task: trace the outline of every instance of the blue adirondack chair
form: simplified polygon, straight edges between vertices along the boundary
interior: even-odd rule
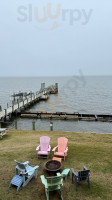
[[[23,163],[21,163],[15,160],[16,164],[17,164],[16,169],[16,174],[11,181],[9,185],[10,188],[12,184],[13,185],[17,186],[17,192],[22,184],[23,187],[27,185],[30,180],[34,177],[37,178],[37,168],[39,167],[38,165],[34,167],[32,167],[28,165],[29,161],[27,161]],[[20,175],[19,173],[20,171]]]
[[[44,175],[42,175],[40,176],[42,184],[43,184],[45,188],[46,196],[47,200],[49,200],[49,193],[50,191],[59,190],[60,194],[60,199],[63,200],[62,193],[63,179],[60,173],[59,172],[57,176],[49,177],[45,178]]]

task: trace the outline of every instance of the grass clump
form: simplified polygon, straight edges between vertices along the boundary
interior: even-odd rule
[[[62,161],[63,169],[68,168],[73,168],[77,171],[82,169],[84,165],[91,171],[90,176],[90,181],[91,187],[89,191],[87,183],[81,183],[78,188],[78,192],[75,191],[75,184],[72,184],[71,177],[66,181],[64,181],[63,190],[62,192],[64,200],[112,200],[112,189],[111,191],[112,182],[112,135],[81,133],[46,131],[36,131],[10,130],[7,135],[3,137],[0,141],[0,200],[38,200],[46,200],[45,192],[40,179],[40,175],[45,174],[43,175],[48,176],[44,170],[44,163],[48,160],[38,159],[35,148],[41,143],[39,141],[41,136],[46,135],[51,138],[50,144],[52,148],[57,145],[57,137],[68,137],[68,155],[65,161]],[[16,193],[16,188],[13,187],[9,190],[8,186],[11,180],[15,173],[15,166],[14,159],[15,159],[21,162],[29,161],[31,166],[39,165],[38,174],[37,180],[33,178],[26,187],[22,188]],[[54,192],[50,194],[50,199],[53,200],[59,199],[58,192]],[[53,158],[53,152],[51,152],[49,160]]]

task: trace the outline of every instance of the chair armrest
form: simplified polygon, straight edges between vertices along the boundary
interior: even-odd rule
[[[29,170],[31,171],[22,172],[21,170],[20,174],[25,175],[29,173],[30,172],[35,171],[33,170]]]
[[[35,170],[39,168],[39,166],[37,164],[34,168],[33,166],[33,170]]]
[[[33,166],[31,170],[25,172],[21,172],[23,175],[28,174],[28,173],[33,171],[37,169],[39,166],[38,165],[34,167]]]
[[[68,147],[67,147],[64,152],[65,153],[67,153],[68,149]]]
[[[47,181],[45,177],[43,176],[45,175],[42,175],[40,176],[42,184],[46,187],[44,188],[48,188],[47,185]]]
[[[84,165],[83,169],[88,171],[88,176],[90,176],[90,170],[85,166]]]
[[[40,147],[40,146],[41,145],[37,146],[36,151],[38,151]]]
[[[72,167],[71,169],[72,173],[74,173],[74,169]]]
[[[51,149],[51,146],[49,144],[48,151],[52,150]]]
[[[88,170],[88,169],[85,165],[83,168],[84,170]]]
[[[59,172],[55,174],[58,176],[62,176],[61,175]]]
[[[29,161],[27,161],[22,164],[26,165],[29,164]]]
[[[77,177],[78,177],[78,173],[73,170],[75,169],[71,168],[72,174],[73,175]]]
[[[53,148],[52,151],[53,151],[57,150],[55,149],[59,147],[57,146]]]

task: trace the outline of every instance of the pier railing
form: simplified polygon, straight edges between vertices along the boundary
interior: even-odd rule
[[[34,93],[28,97],[25,98],[27,99],[24,99],[19,102],[19,100],[17,100],[16,104],[13,100],[12,106],[9,107],[0,112],[0,120],[4,120],[6,117],[7,116],[8,116],[14,113],[22,108],[28,107],[29,105],[34,103],[42,99],[42,100],[46,99],[45,100],[48,98],[48,94],[50,94],[58,92],[57,83],[53,86],[48,86],[50,87],[45,88],[45,83],[42,83],[41,86],[41,88],[39,92],[38,91],[35,93]]]

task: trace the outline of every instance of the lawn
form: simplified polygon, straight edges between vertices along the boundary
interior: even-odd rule
[[[37,158],[36,148],[39,143],[40,136],[46,135],[51,138],[50,144],[52,148],[57,145],[57,138],[61,136],[62,137],[68,137],[68,155],[65,161],[62,161],[62,169],[69,168],[73,168],[77,171],[82,169],[85,165],[90,171],[90,183],[91,187],[89,190],[87,183],[81,183],[78,188],[78,193],[75,189],[75,184],[72,185],[71,174],[67,181],[64,181],[63,188],[62,192],[64,200],[98,200],[102,199],[107,200],[112,200],[112,135],[106,134],[99,134],[79,133],[67,132],[33,131],[9,130],[7,135],[0,139],[0,200],[46,200],[45,192],[40,180],[40,175],[44,174],[46,177],[47,175],[44,171],[44,164],[47,160]],[[18,161],[23,162],[28,160],[31,166],[39,165],[38,171],[38,175],[37,180],[33,178],[26,187],[22,188],[17,192],[15,187],[8,188],[10,181],[15,173],[15,165],[14,158]],[[50,200],[56,200],[60,198],[58,192],[51,192],[50,195]],[[53,155],[52,150],[49,159],[52,159]]]

